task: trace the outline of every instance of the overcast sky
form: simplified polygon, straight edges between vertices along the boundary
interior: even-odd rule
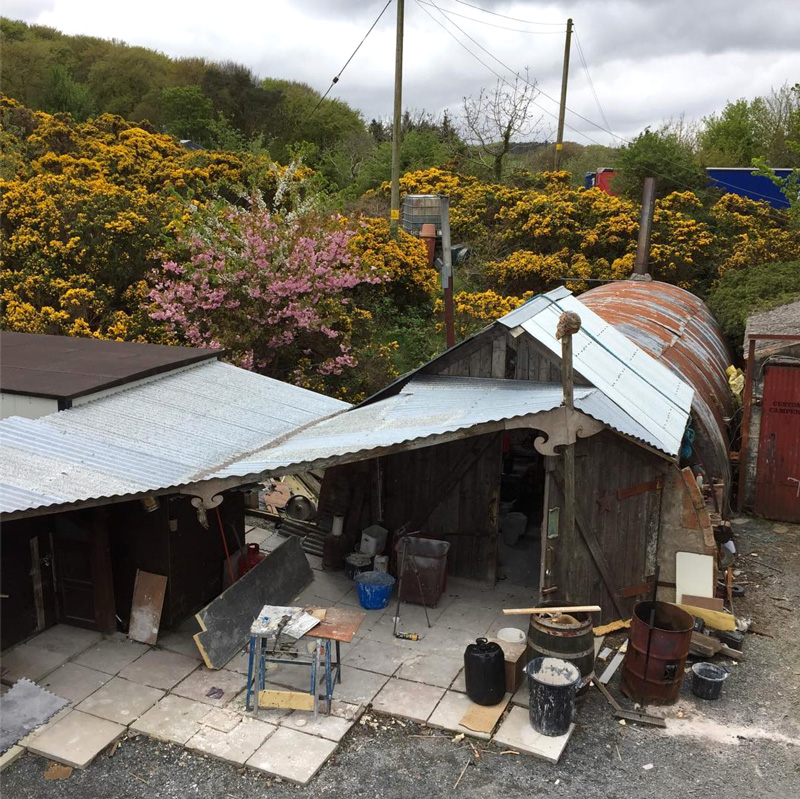
[[[463,98],[497,82],[495,72],[508,79],[527,68],[543,92],[538,99],[546,135],[554,127],[557,104],[544,96],[559,97],[566,18],[571,16],[603,111],[613,132],[626,138],[683,113],[693,119],[721,109],[728,99],[757,96],[783,84],[800,81],[800,2],[796,0],[575,0],[568,2],[485,0],[406,0],[404,106],[436,112],[459,107]],[[259,75],[303,81],[324,92],[385,4],[386,0],[140,0],[128,3],[103,0],[3,0],[3,16],[51,26],[67,33],[92,35],[155,48],[171,56],[197,56],[245,63]],[[391,114],[396,9],[392,3],[331,94],[360,109],[366,119]],[[568,108],[604,126],[577,50],[573,44]],[[569,112],[565,138],[585,143],[612,143],[612,137]],[[455,39],[467,46],[485,65],[464,49]]]

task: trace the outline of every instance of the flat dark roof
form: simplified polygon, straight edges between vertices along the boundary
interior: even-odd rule
[[[195,363],[218,358],[223,351],[184,347],[12,332],[3,331],[0,335],[0,390],[7,393],[20,394],[64,400],[72,399]]]

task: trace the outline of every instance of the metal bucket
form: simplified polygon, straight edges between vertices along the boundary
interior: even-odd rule
[[[622,667],[622,691],[632,699],[642,704],[672,704],[678,700],[686,660],[689,650],[694,623],[692,616],[677,606],[663,602],[642,601],[634,607],[630,630],[628,647]],[[649,621],[655,609],[652,631]]]
[[[579,670],[584,683],[593,677],[595,660],[593,626],[589,615],[584,613],[569,614],[578,620],[576,624],[557,624],[550,618],[531,614],[527,642],[527,654],[528,662],[540,657],[554,657],[573,663]]]

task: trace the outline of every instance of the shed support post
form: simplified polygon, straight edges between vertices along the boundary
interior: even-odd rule
[[[575,529],[575,443],[569,443],[564,446],[563,455],[564,479],[564,504],[562,548],[567,550],[573,545]],[[574,377],[572,355],[572,334],[567,334],[561,339],[562,349],[562,375],[563,403],[568,413],[574,409],[573,395]]]

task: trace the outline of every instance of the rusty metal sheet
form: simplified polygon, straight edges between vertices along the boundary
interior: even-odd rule
[[[790,522],[800,522],[800,366],[766,366],[765,375],[756,481],[755,510],[766,518]]]
[[[676,286],[656,281],[618,281],[591,290],[579,296],[581,301],[663,363],[695,389],[692,410],[706,469],[712,474],[727,480],[729,468],[728,457],[727,419],[734,413],[735,403],[729,388],[725,371],[732,359],[719,326],[704,303],[696,296]]]

